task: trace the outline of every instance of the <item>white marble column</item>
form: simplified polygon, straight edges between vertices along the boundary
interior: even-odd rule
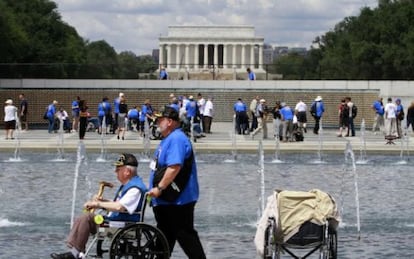
[[[214,44],[214,67],[218,67],[218,44]]]
[[[228,46],[227,44],[223,44],[223,68],[227,69],[226,68],[228,67],[227,64],[228,63],[227,58],[227,50]]]
[[[237,45],[236,44],[232,44],[232,66],[234,69],[237,65],[236,64],[236,49]]]
[[[255,65],[255,55],[254,51],[255,49],[255,45],[251,44],[253,45],[250,45],[250,67],[253,69]]]
[[[208,68],[208,44],[204,44],[204,68]]]
[[[189,67],[190,60],[189,59],[190,56],[189,51],[189,46],[190,48],[189,44],[185,44],[185,67]]]
[[[197,69],[199,68],[199,46],[198,44],[194,44],[194,68]]]
[[[163,51],[164,53],[164,48],[163,44],[160,44],[159,47],[159,67],[164,66],[165,66],[164,62],[164,58]]]
[[[263,69],[263,45],[259,45],[259,69]]]
[[[167,44],[166,46],[167,52],[167,62],[166,67],[171,66],[171,61],[172,57],[171,52],[171,44]]]
[[[179,69],[180,69],[181,65],[181,63],[180,65],[181,59],[180,46],[178,43],[176,46],[176,68]]]
[[[242,69],[246,69],[246,64],[245,60],[246,52],[246,45],[243,44],[242,46],[241,57],[241,67]]]

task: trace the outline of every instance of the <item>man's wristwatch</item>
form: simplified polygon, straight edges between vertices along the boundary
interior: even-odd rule
[[[158,185],[156,187],[160,192],[160,193],[165,189],[163,188]]]

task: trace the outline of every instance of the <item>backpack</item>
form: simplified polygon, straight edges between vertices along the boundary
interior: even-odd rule
[[[310,112],[313,117],[317,116],[316,115],[316,102],[313,102],[313,104],[311,106]]]
[[[354,104],[353,103],[352,110],[352,118],[355,118],[357,115],[358,109],[356,105]]]

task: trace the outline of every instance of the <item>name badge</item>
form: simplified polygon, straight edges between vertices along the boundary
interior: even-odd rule
[[[149,163],[149,167],[150,169],[155,171],[156,169],[156,161],[155,160],[151,160],[150,165]]]

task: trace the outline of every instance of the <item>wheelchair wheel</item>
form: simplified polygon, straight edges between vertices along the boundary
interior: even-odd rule
[[[274,219],[272,218],[268,220],[268,227],[267,225],[264,235],[265,233],[264,246],[264,251],[263,258],[266,259],[279,259],[280,255],[278,251],[278,247],[275,241],[274,237],[275,233],[274,234],[275,226]]]
[[[336,259],[337,257],[337,234],[335,233],[330,233],[328,236],[328,241],[329,243],[328,245],[329,257],[327,258],[332,259]]]
[[[127,259],[166,259],[170,257],[169,248],[168,243],[163,233],[156,227],[143,223],[138,223],[126,227],[117,232],[112,241],[110,247],[109,255],[111,259],[119,259],[123,258]]]

